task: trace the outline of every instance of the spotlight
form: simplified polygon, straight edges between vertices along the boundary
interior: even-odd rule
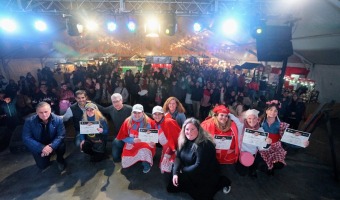
[[[111,32],[115,31],[117,27],[116,23],[112,22],[108,22],[107,25],[107,29]]]
[[[127,25],[128,29],[132,32],[134,32],[136,28],[136,24],[132,21],[129,21]]]
[[[195,32],[197,32],[201,31],[202,27],[201,24],[197,23],[196,22],[193,26]]]
[[[175,35],[175,34],[177,31],[177,23],[176,16],[175,14],[171,14],[171,15],[166,16],[165,23],[165,27],[164,31],[166,35],[171,36]]]
[[[256,31],[257,34],[261,34],[262,32],[262,28],[257,28]]]
[[[222,26],[223,32],[228,35],[232,35],[232,34],[236,33],[237,29],[237,22],[233,19],[229,19],[225,21]]]
[[[91,31],[96,31],[98,28],[98,24],[96,22],[92,21],[88,21],[86,24],[86,28],[87,30],[93,32]]]
[[[46,23],[40,20],[39,20],[34,23],[34,27],[39,31],[44,31],[48,28],[47,27]]]
[[[10,19],[4,19],[0,21],[0,27],[4,30],[8,32],[13,32],[17,30],[17,24],[14,20]]]
[[[160,25],[156,17],[152,16],[149,16],[149,17],[146,22],[144,26],[144,30],[146,34],[146,37],[159,37],[160,29]]]

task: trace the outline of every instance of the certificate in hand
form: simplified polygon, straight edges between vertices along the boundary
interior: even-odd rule
[[[81,121],[79,122],[80,126],[80,133],[83,134],[97,134],[99,133],[98,128],[100,128],[100,122],[98,121]]]
[[[141,142],[145,142],[148,143],[152,142],[154,143],[158,143],[158,130],[156,129],[149,129],[139,128],[138,138],[141,139]]]
[[[216,144],[216,149],[223,150],[229,150],[232,142],[232,138],[234,137],[230,136],[216,135],[214,136],[214,140]]]
[[[297,130],[287,128],[284,133],[281,139],[281,141],[287,143],[299,146],[305,148],[305,142],[308,141],[311,134],[306,132],[304,132]]]
[[[244,143],[257,146],[259,147],[263,147],[267,145],[266,141],[265,141],[268,136],[268,134],[267,132],[257,131],[250,129],[248,129],[246,128],[243,135],[243,143]]]

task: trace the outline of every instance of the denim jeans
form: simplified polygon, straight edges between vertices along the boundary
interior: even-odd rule
[[[112,151],[113,161],[116,162],[120,162],[121,160],[121,156],[125,142],[121,140],[114,139],[112,143]]]
[[[52,152],[49,156],[41,157],[41,153],[38,154],[34,153],[33,152],[33,156],[35,160],[36,164],[39,167],[37,168],[43,169],[47,168],[50,164],[50,158],[53,153],[56,153],[57,155],[57,162],[62,163],[64,163],[65,162],[63,157],[65,153],[66,149],[65,143],[63,142],[61,142],[61,143],[57,149]]]

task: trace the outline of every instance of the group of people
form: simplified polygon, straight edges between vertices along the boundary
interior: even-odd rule
[[[235,164],[237,171],[244,176],[248,170],[250,177],[256,177],[258,166],[261,162],[266,165],[268,175],[273,175],[275,170],[280,169],[286,165],[285,160],[286,153],[280,141],[283,131],[289,125],[279,120],[278,114],[280,107],[280,102],[273,100],[268,102],[263,116],[258,116],[259,111],[252,109],[245,111],[242,118],[235,117],[225,105],[217,105],[211,110],[211,115],[201,122],[195,118],[186,118],[184,107],[176,97],[169,97],[162,106],[154,106],[150,118],[145,111],[143,105],[137,104],[131,106],[124,104],[122,94],[114,93],[111,97],[112,105],[105,107],[89,101],[86,91],[80,90],[75,93],[76,102],[68,108],[63,116],[58,116],[51,112],[51,106],[45,102],[40,102],[36,109],[36,114],[26,120],[22,136],[25,144],[32,153],[38,167],[44,170],[50,163],[50,158],[53,153],[57,153],[57,162],[60,170],[64,170],[67,165],[63,156],[65,152],[65,144],[63,140],[66,134],[63,123],[72,117],[75,130],[77,134],[76,143],[82,152],[91,155],[91,161],[97,162],[107,158],[106,147],[109,130],[104,114],[110,115],[113,125],[115,138],[112,143],[112,155],[114,162],[121,162],[122,168],[128,168],[137,163],[141,163],[143,173],[148,173],[153,165],[158,142],[162,148],[159,166],[161,173],[168,173],[172,175],[167,188],[167,192],[186,192],[194,199],[212,199],[216,192],[221,190],[225,193],[229,193],[231,188],[231,181],[221,173],[221,165]],[[244,129],[268,132],[268,136],[259,147],[242,142]],[[84,122],[91,124],[100,122],[97,130],[93,133],[82,133],[80,126]],[[140,138],[143,129],[148,134],[157,134],[157,141],[145,141]],[[217,145],[220,140],[231,140],[228,147]]]
[[[12,82],[6,86],[5,103],[0,105],[14,106],[7,118],[12,117],[17,99],[21,102],[27,97],[31,98],[28,110],[35,108],[36,114],[25,120],[22,138],[25,144],[32,153],[38,167],[45,170],[50,164],[50,156],[57,153],[58,168],[62,171],[66,168],[64,139],[66,134],[63,122],[72,119],[75,132],[75,145],[84,153],[90,155],[90,161],[97,162],[108,158],[106,151],[109,132],[113,131],[112,156],[114,162],[120,162],[124,169],[141,162],[142,173],[149,173],[153,164],[158,142],[162,149],[159,165],[161,173],[167,173],[172,175],[167,188],[167,192],[187,192],[195,199],[212,199],[215,193],[220,190],[229,194],[232,182],[221,172],[221,166],[233,164],[240,175],[256,176],[261,164],[265,166],[267,175],[273,175],[274,171],[285,166],[286,151],[279,140],[288,124],[280,121],[280,118],[291,123],[297,130],[297,121],[302,119],[303,108],[295,96],[290,101],[285,95],[281,104],[278,100],[266,101],[266,79],[260,80],[260,86],[254,79],[246,85],[244,73],[238,77],[235,73],[194,65],[189,66],[182,63],[175,63],[172,71],[159,71],[138,73],[134,74],[128,70],[122,78],[118,68],[113,69],[103,66],[100,71],[92,67],[86,70],[79,68],[68,77],[59,70],[55,79],[50,71],[44,68],[38,77],[40,86],[34,88],[35,82],[31,75],[24,77],[17,88]],[[243,142],[243,138],[245,129],[268,132],[269,136],[258,147]],[[140,140],[141,129],[146,130],[147,134],[153,134],[156,129],[158,141],[147,142]],[[81,124],[100,124],[93,133],[83,132]],[[108,129],[109,122],[113,124],[113,130]],[[55,90],[60,80],[60,90]],[[18,113],[22,113],[24,107],[20,108]],[[279,116],[279,112],[286,113]],[[110,122],[105,117],[111,118]]]

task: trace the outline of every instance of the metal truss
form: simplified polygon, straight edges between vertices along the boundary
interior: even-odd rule
[[[126,13],[135,14],[158,13],[174,13],[178,16],[190,16],[211,15],[223,13],[234,10],[236,8],[240,10],[255,10],[260,13],[267,12],[267,6],[276,0],[2,0],[1,6],[5,11],[14,12],[26,12],[58,14],[66,14],[81,10],[91,11],[105,14],[118,15]]]

